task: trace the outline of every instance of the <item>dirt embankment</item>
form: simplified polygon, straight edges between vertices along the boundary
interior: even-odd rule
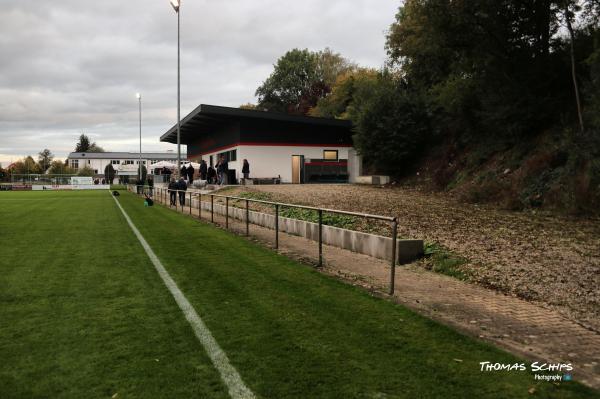
[[[251,191],[269,193],[269,198],[277,201],[376,214],[397,216],[399,220],[399,236],[424,239],[430,242],[436,242],[456,253],[467,258],[468,262],[462,266],[470,281],[536,302],[556,309],[568,317],[600,331],[600,220],[578,220],[538,213],[525,213],[504,211],[482,206],[464,204],[440,194],[426,193],[407,188],[387,188],[347,185],[283,185],[279,186],[258,186],[228,190],[230,194]],[[385,226],[358,226],[388,234]]]

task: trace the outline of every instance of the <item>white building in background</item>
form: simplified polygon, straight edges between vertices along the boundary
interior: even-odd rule
[[[129,152],[71,152],[67,158],[68,164],[73,169],[78,170],[87,167],[93,170],[95,177],[104,177],[104,172],[107,165],[112,164],[118,176],[136,176],[138,172],[138,166],[140,162],[140,154]],[[170,162],[176,165],[177,161],[177,154],[173,152],[167,152],[163,153],[141,153],[141,164],[145,166],[150,174],[154,174],[153,165],[162,161]],[[182,153],[182,159],[185,160],[186,155]]]

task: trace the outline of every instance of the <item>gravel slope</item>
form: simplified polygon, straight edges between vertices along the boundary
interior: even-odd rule
[[[568,317],[600,332],[600,220],[578,220],[544,214],[509,212],[486,207],[460,203],[442,194],[425,193],[414,189],[347,185],[279,185],[238,188],[226,191],[231,194],[246,191],[269,192],[273,200],[321,207],[397,216],[399,220],[399,236],[422,239],[439,243],[470,260],[464,267],[471,276],[471,281],[554,308]],[[361,226],[367,230],[378,230],[387,235],[390,231],[382,226]]]

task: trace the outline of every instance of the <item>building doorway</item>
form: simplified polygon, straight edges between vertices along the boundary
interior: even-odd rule
[[[299,184],[304,182],[303,176],[304,162],[304,155],[292,155],[292,184]]]

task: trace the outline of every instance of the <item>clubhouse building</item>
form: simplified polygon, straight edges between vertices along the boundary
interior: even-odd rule
[[[348,182],[348,153],[352,151],[351,121],[332,119],[290,115],[280,113],[207,105],[202,104],[181,120],[181,144],[187,145],[187,159],[196,162],[204,160],[210,165],[214,166],[221,155],[227,159],[230,172],[229,181],[236,181],[242,177],[242,160],[247,159],[250,165],[250,179],[276,179],[285,183],[335,182]],[[177,127],[176,125],[161,136],[160,141],[177,144]]]

